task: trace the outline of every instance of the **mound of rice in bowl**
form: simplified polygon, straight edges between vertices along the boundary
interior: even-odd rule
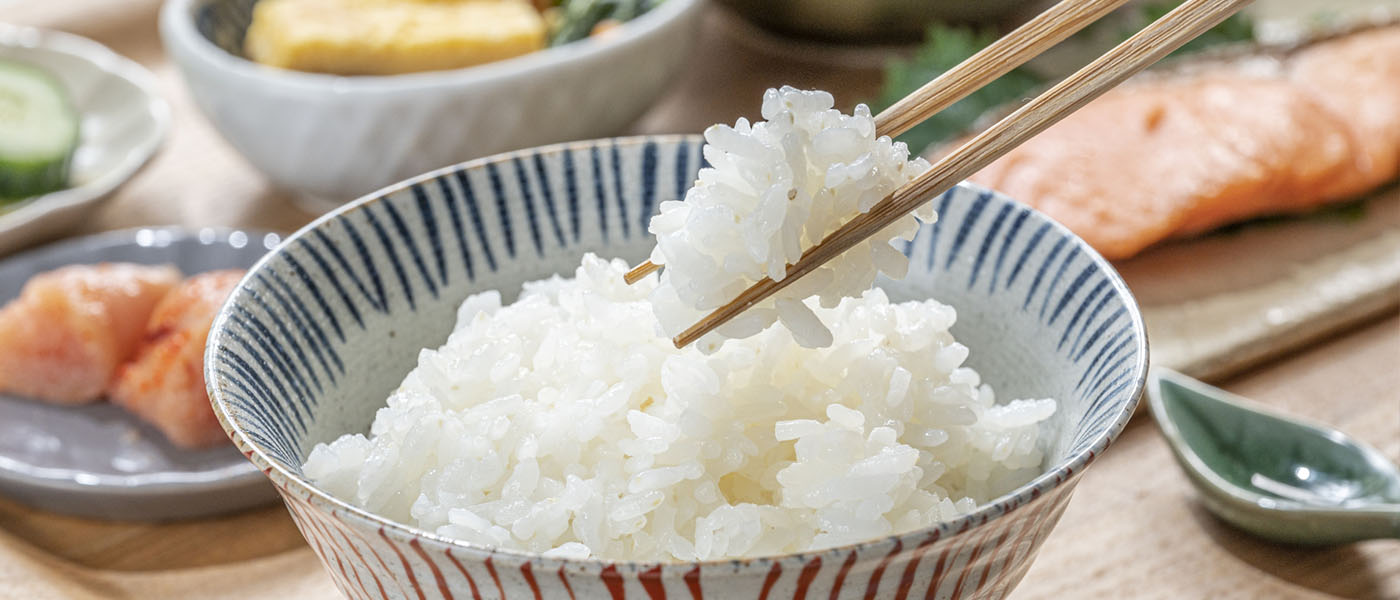
[[[803,305],[831,328],[832,343],[826,348],[805,348],[781,322],[704,354],[694,347],[679,350],[660,334],[649,298],[659,284],[655,274],[630,287],[621,280],[628,265],[588,255],[573,277],[525,283],[520,299],[505,307],[496,291],[471,296],[461,306],[456,327],[442,348],[422,350],[417,366],[378,413],[368,435],[348,435],[314,448],[303,469],[310,479],[338,497],[389,518],[474,544],[562,556],[644,561],[714,559],[805,551],[877,538],[947,520],[1022,484],[1039,472],[1038,425],[1055,411],[1053,399],[1016,400],[998,405],[991,388],[963,363],[970,352],[948,333],[956,312],[934,300],[893,303],[877,288],[824,307],[813,297]]]
[[[668,338],[763,277],[780,278],[802,251],[928,167],[899,144],[875,135],[873,119],[862,105],[850,116],[835,110],[829,94],[784,88],[764,95],[763,121],[707,129],[706,168],[684,202],[664,202],[650,226],[659,243],[651,259],[666,268],[629,287],[622,279],[628,265],[587,255],[574,275],[526,283],[517,302],[504,307],[497,291],[470,296],[460,307],[456,327],[443,347],[421,351],[417,365],[377,414],[368,435],[348,435],[314,448],[303,469],[309,478],[336,496],[387,517],[467,542],[566,557],[648,561],[721,559],[814,550],[909,531],[955,517],[1025,482],[1040,471],[1039,425],[1057,409],[1050,398],[997,403],[992,389],[963,363],[970,352],[950,335],[956,311],[934,300],[894,303],[871,285],[878,271],[902,277],[908,261],[887,242],[917,230],[913,217],[857,247],[690,347],[677,350]]]

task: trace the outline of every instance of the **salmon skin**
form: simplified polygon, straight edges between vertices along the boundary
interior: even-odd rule
[[[195,275],[180,284],[157,305],[145,327],[141,346],[132,360],[120,367],[108,390],[109,399],[156,427],[175,445],[188,448],[200,448],[226,443],[226,436],[213,411],[207,394],[203,372],[203,356],[207,335],[218,310],[244,274],[244,270],[224,270]]]
[[[1167,238],[1197,234],[1226,224],[1263,215],[1303,212],[1328,203],[1354,198],[1400,176],[1400,25],[1388,24],[1282,50],[1225,60],[1210,58],[1143,76],[1105,94],[969,178],[1028,204],[1066,225],[1109,259],[1123,259]]]
[[[66,405],[89,403],[99,398],[118,367],[132,355],[140,344],[145,324],[158,302],[179,282],[181,275],[174,267],[125,264],[73,265],[34,276],[27,282],[18,298],[0,310],[0,392]]]

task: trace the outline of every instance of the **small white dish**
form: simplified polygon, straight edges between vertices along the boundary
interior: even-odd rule
[[[0,207],[0,255],[58,236],[75,226],[91,208],[129,179],[153,156],[169,129],[170,108],[157,92],[156,78],[143,67],[96,42],[72,34],[0,23],[0,58],[32,64],[49,72],[65,86],[81,119],[80,140],[72,165],[71,187]]]

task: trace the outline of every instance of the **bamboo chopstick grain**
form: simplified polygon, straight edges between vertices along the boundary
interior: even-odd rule
[[[876,131],[880,135],[897,136],[1021,65],[1125,4],[1129,0],[1063,0],[932,80],[875,116]]]
[[[648,260],[635,267],[624,274],[624,282],[629,285],[635,284],[647,275],[660,269],[660,266]]]

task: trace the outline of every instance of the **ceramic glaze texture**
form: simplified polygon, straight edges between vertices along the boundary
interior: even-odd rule
[[[366,429],[378,407],[414,365],[420,348],[440,346],[451,328],[458,304],[469,294],[496,288],[510,302],[523,282],[572,271],[585,251],[640,262],[653,246],[646,225],[660,202],[681,198],[702,165],[700,137],[649,137],[572,144],[502,155],[427,174],[336,211],[298,233],[260,264],[232,296],[212,332],[206,365],[216,411],[245,454],[276,483],[296,521],[344,593],[353,598],[1000,598],[1023,576],[1039,544],[1055,524],[1083,468],[1107,447],[1129,418],[1140,394],[1147,358],[1142,324],[1130,294],[1110,266],[1064,228],[994,192],[965,184],[933,200],[942,216],[905,247],[912,264],[906,280],[881,283],[895,299],[935,296],[960,312],[954,335],[973,350],[969,362],[1005,397],[1055,397],[1061,402],[1041,441],[1047,457],[1044,475],[961,518],[894,537],[807,554],[729,561],[660,564],[544,559],[534,555],[462,544],[366,513],[324,493],[306,480],[299,467],[314,444]]]
[[[243,36],[250,19],[254,0],[171,0],[162,8],[161,27],[163,41],[199,106],[229,143],[276,184],[318,200],[317,207],[329,208],[404,178],[470,158],[547,143],[616,134],[649,107],[691,51],[700,0],[671,0],[631,22],[606,39],[588,40],[471,68],[390,76],[347,77],[282,70],[255,64],[241,57]]]
[[[1147,396],[1155,420],[1183,469],[1202,495],[1204,505],[1223,520],[1257,536],[1288,544],[1337,544],[1376,538],[1400,538],[1400,469],[1381,452],[1335,429],[1282,414],[1176,372],[1156,367],[1149,375]]]

